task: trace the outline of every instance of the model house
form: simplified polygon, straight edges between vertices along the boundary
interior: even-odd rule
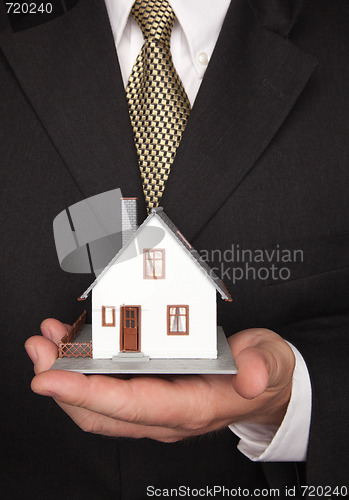
[[[224,300],[232,301],[228,291],[223,283],[207,265],[166,215],[162,208],[154,209],[142,224],[136,229],[135,199],[125,199],[128,223],[122,248],[79,299],[84,300],[92,292],[92,358],[97,359],[119,359],[124,356],[152,358],[200,358],[213,359],[217,357],[217,326],[216,297],[217,291]]]

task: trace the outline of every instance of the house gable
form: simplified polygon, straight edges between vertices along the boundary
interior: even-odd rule
[[[137,230],[134,235],[115,256],[95,280],[85,291],[79,298],[79,300],[85,300],[91,291],[103,278],[114,264],[119,263],[128,259],[135,257],[146,248],[150,249],[156,247],[161,237],[161,230],[172,237],[174,242],[184,250],[183,254],[183,258],[190,258],[192,262],[206,277],[220,294],[223,299],[230,301],[232,300],[229,292],[222,281],[216,275],[198,253],[190,244],[166,215],[162,208],[152,209],[151,213],[145,220]]]

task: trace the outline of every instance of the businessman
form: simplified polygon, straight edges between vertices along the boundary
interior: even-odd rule
[[[240,0],[222,3],[222,11],[208,2],[171,2],[176,18],[171,37],[172,56],[190,107],[162,186],[152,189],[139,161],[141,145],[134,142],[135,121],[128,83],[145,34],[129,14],[133,2],[65,1],[63,12],[40,21],[1,17],[1,75],[4,92],[1,189],[3,294],[2,298],[4,362],[8,378],[4,384],[7,417],[8,461],[7,485],[15,498],[23,497],[24,488],[37,494],[71,498],[146,498],[147,485],[163,487],[224,485],[231,488],[246,487],[250,492],[276,484],[284,493],[287,486],[304,485],[338,487],[340,495],[347,493],[348,426],[347,422],[348,268],[348,65],[347,58],[349,9],[345,2],[271,2]],[[194,247],[207,250],[211,264],[225,272],[224,278],[235,302],[219,306],[219,323],[223,326],[240,369],[237,378],[223,377],[119,380],[46,371],[57,356],[56,342],[80,312],[73,300],[89,283],[89,277],[66,275],[57,266],[51,231],[52,220],[59,211],[78,200],[116,187],[141,200],[141,220],[150,204],[160,202]],[[227,260],[217,258],[233,245],[276,258],[278,249],[302,250],[302,261],[289,259],[289,278],[247,274],[237,281]],[[35,365],[34,392],[53,397],[87,434],[74,427],[53,404],[28,394],[29,366],[18,350],[46,316],[64,321],[46,320],[42,325],[43,337],[29,339],[25,345]],[[311,410],[304,412],[303,391],[295,391],[300,365],[302,384],[311,376]],[[296,449],[286,443],[295,427],[286,420],[302,415],[298,428],[303,432],[311,413],[310,433],[292,439]],[[300,476],[293,463],[306,459],[306,477]],[[289,467],[261,466],[262,461],[289,461]],[[117,440],[104,439],[93,434],[147,439]],[[238,438],[226,427],[230,424],[241,440],[237,451]],[[20,483],[13,481],[14,473],[24,476]],[[205,436],[182,441],[199,433]]]

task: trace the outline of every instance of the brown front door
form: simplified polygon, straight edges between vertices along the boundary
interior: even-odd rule
[[[140,306],[122,306],[121,309],[121,345],[120,347],[122,351],[139,351],[140,349],[139,329],[140,317]]]

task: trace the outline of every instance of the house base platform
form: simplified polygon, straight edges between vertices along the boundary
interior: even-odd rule
[[[237,374],[237,368],[222,327],[217,327],[217,342],[218,354],[216,359],[168,359],[150,358],[147,362],[134,360],[128,361],[124,358],[118,361],[116,356],[112,359],[70,358],[58,358],[50,370],[64,370],[77,372],[87,374],[160,374],[167,375],[178,374]],[[85,335],[88,330],[91,331],[91,325],[85,325],[80,333]]]

